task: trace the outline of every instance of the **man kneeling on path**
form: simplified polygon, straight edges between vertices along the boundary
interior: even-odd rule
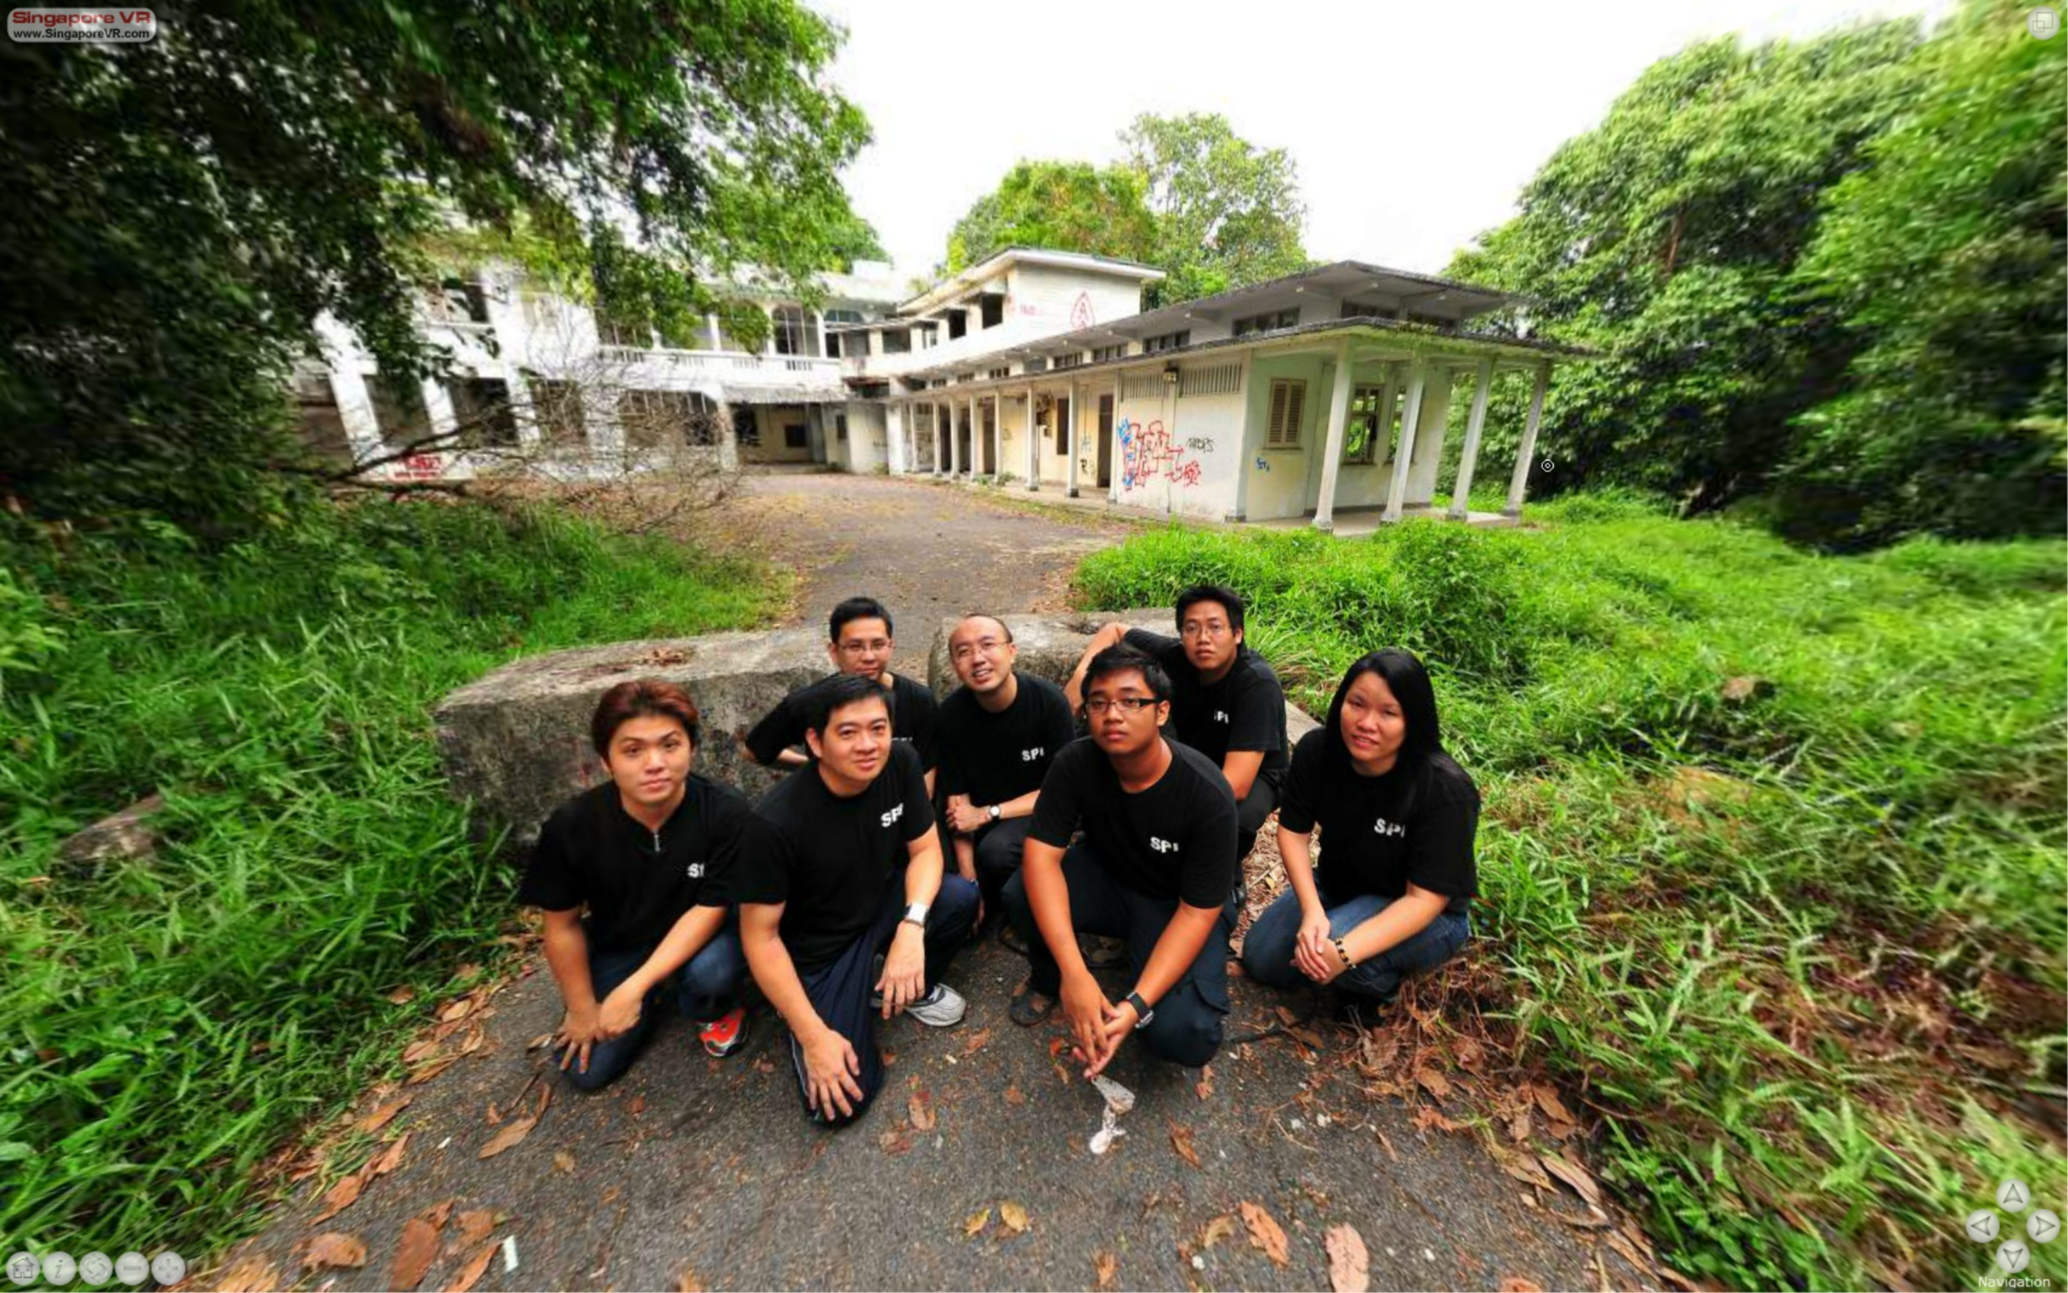
[[[958,874],[979,884],[985,913],[999,913],[1004,885],[1019,868],[1041,784],[1055,756],[1074,739],[1074,722],[1069,705],[1054,683],[1016,671],[1017,649],[1010,629],[995,616],[968,614],[951,632],[948,642],[950,663],[964,685],[943,701],[936,726],[942,786]]]
[[[699,735],[698,711],[684,689],[659,679],[621,682],[604,694],[592,717],[591,739],[612,780],[570,799],[545,822],[518,893],[518,902],[545,909],[544,953],[567,1009],[556,1035],[560,1065],[579,1090],[600,1089],[625,1072],[648,1035],[663,990],[673,988],[683,1014],[700,1021],[703,1046],[713,1057],[731,1054],[746,1036],[744,1013],[733,1002],[744,965],[737,931],[729,924],[728,889],[743,838],[752,828],[752,810],[739,794],[690,771]]]
[[[966,1002],[938,978],[950,957],[968,938],[977,903],[976,886],[957,876],[943,876],[943,862],[918,755],[908,744],[893,741],[885,690],[866,676],[833,680],[815,697],[805,736],[815,763],[767,792],[755,809],[760,825],[742,864],[736,886],[745,956],[758,984],[791,1029],[791,1057],[807,1113],[822,1125],[843,1126],[866,1110],[883,1083],[884,1069],[875,1041],[872,1005],[885,1019],[902,1010],[927,1025],[946,1027],[961,1022]],[[882,973],[872,981],[872,957],[886,948]]]
[[[1200,753],[1163,736],[1170,714],[1170,681],[1153,660],[1127,647],[1110,647],[1091,659],[1084,681],[1091,736],[1073,742],[1057,757],[1041,788],[1021,870],[1005,889],[1008,916],[1030,947],[1028,988],[1010,1007],[1014,1023],[1033,1024],[1052,1012],[1058,992],[1089,1077],[1104,1069],[1127,1036],[1138,1029],[1152,1055],[1187,1066],[1204,1065],[1219,1048],[1227,1009],[1226,962],[1238,903],[1234,800],[1219,770]],[[1135,983],[1117,1005],[1107,1000],[1084,961],[1075,938],[1080,931],[1123,937]],[[1068,844],[1081,822],[1084,839]]]
[[[1230,588],[1200,583],[1179,594],[1175,604],[1179,639],[1111,623],[1095,633],[1065,691],[1073,707],[1082,702],[1083,672],[1094,654],[1122,643],[1155,659],[1171,680],[1171,733],[1219,767],[1238,803],[1238,857],[1248,857],[1260,828],[1277,806],[1288,765],[1284,689],[1270,665],[1244,644],[1244,599]]]
[[[792,691],[751,729],[743,742],[746,756],[762,766],[785,769],[803,767],[809,760],[795,748],[803,743],[810,716],[821,691],[844,676],[860,676],[879,683],[886,695],[895,738],[913,746],[920,756],[929,793],[933,790],[936,765],[934,739],[937,708],[932,691],[922,683],[890,671],[895,646],[890,611],[874,598],[859,596],[841,601],[830,614],[828,655],[838,672]]]

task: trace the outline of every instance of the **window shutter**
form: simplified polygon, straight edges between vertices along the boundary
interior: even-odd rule
[[[1305,381],[1280,379],[1272,383],[1270,413],[1267,428],[1267,446],[1288,447],[1298,445],[1303,412]]]

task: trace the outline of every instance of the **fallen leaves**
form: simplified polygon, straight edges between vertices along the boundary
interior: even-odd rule
[[[398,1099],[378,1107],[359,1121],[357,1125],[359,1130],[371,1134],[379,1132],[413,1101],[413,1096],[405,1095]]]
[[[399,1005],[407,1004],[414,1000],[415,992],[413,986],[403,985],[385,994],[385,999],[391,1003]]]
[[[440,1023],[455,1023],[464,1019],[478,1007],[479,1001],[470,995],[455,999],[442,1008],[437,1017]]]
[[[1015,1234],[1024,1233],[1030,1228],[1031,1223],[1029,1215],[1023,1205],[1007,1199],[999,1204],[1000,1221]]]
[[[1427,1067],[1418,1067],[1413,1074],[1417,1084],[1439,1100],[1447,1098],[1452,1094],[1452,1087],[1449,1081],[1442,1073]]]
[[[1520,1276],[1509,1276],[1502,1279],[1498,1287],[1498,1293],[1544,1293],[1543,1286]]]
[[[1094,1266],[1096,1277],[1096,1288],[1103,1290],[1112,1289],[1115,1285],[1117,1274],[1117,1257],[1109,1250],[1100,1250],[1093,1255]]]
[[[577,1164],[574,1155],[568,1150],[562,1149],[555,1152],[553,1156],[553,1162],[555,1167],[562,1172],[571,1174],[576,1170]]]
[[[1369,1286],[1368,1252],[1360,1235],[1353,1226],[1345,1224],[1328,1228],[1324,1236],[1324,1246],[1328,1256],[1330,1281],[1334,1293],[1365,1293]]]
[[[973,1238],[984,1230],[990,1223],[992,1211],[991,1207],[986,1207],[968,1216],[963,1225],[962,1229],[965,1238]]]
[[[1203,1170],[1202,1164],[1194,1144],[1194,1134],[1191,1128],[1173,1122],[1169,1124],[1170,1138],[1174,1151],[1194,1168]]]
[[[355,1173],[338,1180],[325,1195],[323,1200],[324,1208],[312,1220],[312,1224],[319,1224],[333,1217],[352,1205],[359,1198],[363,1183],[360,1175]]]
[[[1233,1236],[1239,1228],[1239,1223],[1234,1214],[1221,1214],[1211,1219],[1202,1229],[1194,1245],[1201,1251],[1211,1249],[1215,1244]]]
[[[930,1097],[925,1091],[915,1091],[911,1096],[908,1103],[908,1112],[911,1124],[915,1130],[923,1132],[935,1130],[937,1120]]]
[[[1248,1230],[1252,1246],[1264,1253],[1275,1264],[1283,1267],[1289,1264],[1288,1240],[1281,1227],[1262,1206],[1250,1201],[1243,1201],[1239,1206],[1239,1211]]]
[[[685,1267],[678,1276],[675,1287],[677,1293],[706,1293],[706,1287],[691,1267]]]
[[[401,1165],[409,1142],[414,1133],[405,1131],[377,1158],[371,1164],[367,1170],[370,1177],[378,1177],[391,1173]]]
[[[1195,1085],[1195,1091],[1199,1100],[1203,1102],[1210,1098],[1214,1090],[1211,1064],[1202,1066],[1200,1079]]]
[[[418,1085],[433,1079],[458,1062],[458,1056],[448,1055],[412,1070],[405,1079],[406,1085]]]
[[[388,1280],[388,1287],[408,1293],[420,1284],[438,1250],[440,1230],[425,1215],[411,1219],[405,1224]]]
[[[991,1038],[991,1028],[985,1027],[977,1030],[969,1035],[962,1049],[963,1056],[967,1056],[973,1054],[987,1044]]]
[[[552,1087],[541,1087],[541,1096],[536,1109],[530,1116],[509,1121],[502,1126],[501,1130],[484,1145],[477,1155],[477,1160],[484,1160],[498,1155],[522,1142],[537,1125],[550,1103]]]
[[[1003,1097],[1007,1103],[1016,1106],[1023,1106],[1026,1102],[1026,1096],[1015,1083],[1008,1086]]]
[[[218,1293],[265,1293],[282,1288],[287,1281],[283,1280],[277,1268],[260,1256],[252,1255],[242,1259],[222,1274],[212,1286]]]
[[[446,1287],[443,1293],[469,1293],[485,1272],[497,1251],[498,1245],[490,1244],[479,1250],[475,1256],[461,1271],[451,1284]]]
[[[911,1140],[901,1127],[893,1127],[879,1135],[879,1147],[889,1156],[900,1156],[912,1149]]]
[[[1542,1155],[1539,1160],[1548,1171],[1573,1188],[1590,1207],[1600,1209],[1602,1200],[1599,1186],[1588,1172],[1578,1164],[1562,1156]]]
[[[304,1270],[320,1267],[357,1268],[364,1266],[367,1254],[366,1245],[357,1236],[338,1232],[327,1232],[314,1237],[307,1242],[302,1259]]]
[[[456,1220],[456,1233],[450,1241],[449,1251],[463,1250],[485,1242],[496,1225],[496,1215],[487,1209],[461,1211]]]

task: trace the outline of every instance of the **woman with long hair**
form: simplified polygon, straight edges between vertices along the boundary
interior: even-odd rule
[[[1391,648],[1366,654],[1349,668],[1332,699],[1325,724],[1307,733],[1296,746],[1279,813],[1278,842],[1290,885],[1254,923],[1245,939],[1241,961],[1252,979],[1287,989],[1306,980],[1389,1001],[1405,975],[1436,968],[1452,957],[1470,937],[1468,910],[1477,887],[1473,845],[1481,800],[1475,784],[1442,747],[1433,688],[1423,664],[1407,650]],[[1309,841],[1317,822],[1322,827],[1326,863],[1317,863]]]

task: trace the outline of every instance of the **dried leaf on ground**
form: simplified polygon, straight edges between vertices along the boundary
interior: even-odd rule
[[[1497,1161],[1505,1173],[1518,1180],[1547,1191],[1555,1191],[1554,1182],[1539,1164],[1536,1158],[1507,1151],[1496,1145],[1490,1147]]]
[[[550,1031],[536,1036],[526,1044],[526,1051],[536,1050],[551,1044],[555,1034]]]
[[[424,1039],[412,1043],[403,1051],[402,1058],[404,1064],[413,1066],[433,1055],[438,1049],[439,1043],[432,1039]]]
[[[371,1165],[370,1174],[375,1177],[387,1175],[400,1167],[413,1132],[405,1132],[392,1143]]]
[[[1531,1112],[1526,1108],[1509,1123],[1508,1129],[1511,1139],[1518,1143],[1528,1142],[1533,1130]]]
[[[1213,1092],[1213,1077],[1211,1064],[1202,1066],[1200,1079],[1195,1085],[1195,1091],[1199,1099],[1203,1102],[1210,1098]]]
[[[399,1005],[408,1003],[414,999],[415,994],[414,987],[407,985],[403,985],[385,994],[385,999],[391,1003]]]
[[[1452,1088],[1448,1079],[1441,1073],[1426,1066],[1415,1069],[1414,1075],[1415,1081],[1437,1099],[1445,1099],[1451,1094]]]
[[[675,1287],[677,1293],[706,1293],[706,1287],[691,1267],[685,1267],[678,1276]]]
[[[364,1242],[358,1236],[337,1232],[328,1232],[316,1236],[307,1243],[302,1260],[305,1270],[320,1267],[358,1268],[363,1266],[367,1255]]]
[[[646,1107],[646,1101],[643,1095],[633,1097],[628,1103],[628,1113],[636,1117],[643,1113]]]
[[[937,1122],[930,1097],[924,1091],[916,1091],[911,1096],[908,1103],[908,1112],[913,1128],[922,1132],[934,1130]]]
[[[1577,1121],[1562,1103],[1555,1089],[1544,1083],[1534,1083],[1531,1089],[1536,1103],[1548,1119],[1555,1123],[1560,1122],[1571,1123]]]
[[[1004,1094],[1005,1101],[1009,1104],[1020,1106],[1026,1104],[1026,1097],[1019,1087],[1015,1083],[1008,1086]]]
[[[1650,1271],[1651,1264],[1624,1235],[1612,1230],[1604,1232],[1603,1239],[1634,1271],[1641,1275]]]
[[[485,1160],[500,1154],[522,1142],[537,1125],[538,1117],[534,1116],[508,1121],[478,1152],[477,1159]]]
[[[404,1081],[409,1085],[418,1085],[433,1079],[459,1061],[457,1056],[447,1056],[428,1063],[411,1071]]]
[[[496,1225],[496,1216],[491,1210],[477,1209],[460,1212],[455,1220],[456,1230],[448,1243],[448,1252],[464,1251],[486,1241]]]
[[[986,1207],[970,1215],[965,1221],[962,1228],[965,1238],[972,1238],[983,1231],[990,1223],[991,1215],[991,1209]]]
[[[446,1005],[439,1013],[438,1018],[441,1023],[454,1023],[464,1019],[475,1010],[479,1003],[473,996],[464,996],[456,999]]]
[[[358,1126],[359,1130],[370,1134],[379,1132],[412,1102],[413,1096],[405,1095],[398,1099],[378,1107],[359,1121]]]
[[[1543,1155],[1539,1159],[1548,1171],[1573,1188],[1591,1207],[1600,1208],[1602,1200],[1599,1187],[1588,1172],[1581,1166],[1561,1156]]]
[[[1369,1286],[1368,1253],[1359,1233],[1352,1226],[1345,1224],[1331,1227],[1325,1232],[1324,1244],[1329,1260],[1330,1282],[1335,1293],[1365,1293]]]
[[[562,1149],[555,1152],[553,1156],[553,1162],[556,1168],[565,1173],[575,1172],[577,1164],[574,1155],[568,1150]]]
[[[1234,1235],[1240,1227],[1235,1214],[1219,1214],[1210,1220],[1202,1229],[1194,1245],[1201,1251],[1208,1250],[1218,1243]]]
[[[483,1275],[498,1249],[499,1245],[489,1244],[479,1250],[461,1271],[451,1284],[446,1287],[443,1293],[469,1293]]]
[[[1433,1127],[1448,1133],[1454,1133],[1463,1129],[1463,1125],[1451,1120],[1433,1105],[1422,1105],[1417,1107],[1412,1123],[1418,1131],[1425,1132]]]
[[[1000,1203],[999,1207],[1000,1221],[1015,1233],[1024,1233],[1030,1228],[1030,1219],[1025,1207],[1014,1201],[1007,1200]]]
[[[1096,1276],[1096,1288],[1108,1291],[1114,1287],[1117,1275],[1117,1259],[1113,1253],[1107,1250],[1100,1250],[1094,1254],[1094,1264]]]
[[[1502,1279],[1498,1287],[1498,1293],[1544,1293],[1543,1286],[1525,1278],[1517,1276],[1509,1276]]]
[[[421,1282],[438,1250],[439,1228],[420,1215],[405,1224],[388,1280],[388,1288],[404,1291],[414,1290]]]
[[[362,1176],[355,1174],[339,1179],[324,1196],[324,1207],[312,1220],[312,1224],[320,1224],[352,1205],[359,1197],[363,1185]]]
[[[285,1284],[277,1267],[258,1255],[251,1255],[242,1259],[222,1274],[213,1285],[217,1293],[273,1293]]]
[[[1174,1150],[1192,1166],[1196,1169],[1202,1169],[1202,1164],[1194,1144],[1194,1134],[1191,1128],[1173,1122],[1169,1124],[1170,1139]]]
[[[1238,1206],[1253,1245],[1273,1262],[1282,1267],[1289,1264],[1288,1240],[1281,1227],[1262,1206],[1250,1201],[1244,1201]]]
[[[1300,1021],[1299,1016],[1292,1010],[1284,1006],[1277,1006],[1274,1011],[1282,1024],[1288,1026],[1297,1025]]]
[[[1485,1062],[1485,1051],[1477,1040],[1469,1036],[1460,1036],[1452,1047],[1453,1055],[1459,1065],[1469,1070],[1476,1070]]]
[[[1065,1038],[1060,1036],[1052,1039],[1049,1045],[1048,1052],[1051,1060],[1056,1059],[1063,1051],[1068,1042]]]
[[[966,1056],[974,1053],[987,1044],[991,1037],[991,1030],[987,1027],[977,1030],[969,1035],[963,1047],[962,1053]]]
[[[879,1137],[879,1146],[888,1156],[901,1156],[911,1149],[911,1141],[902,1129],[893,1128],[882,1133]]]

